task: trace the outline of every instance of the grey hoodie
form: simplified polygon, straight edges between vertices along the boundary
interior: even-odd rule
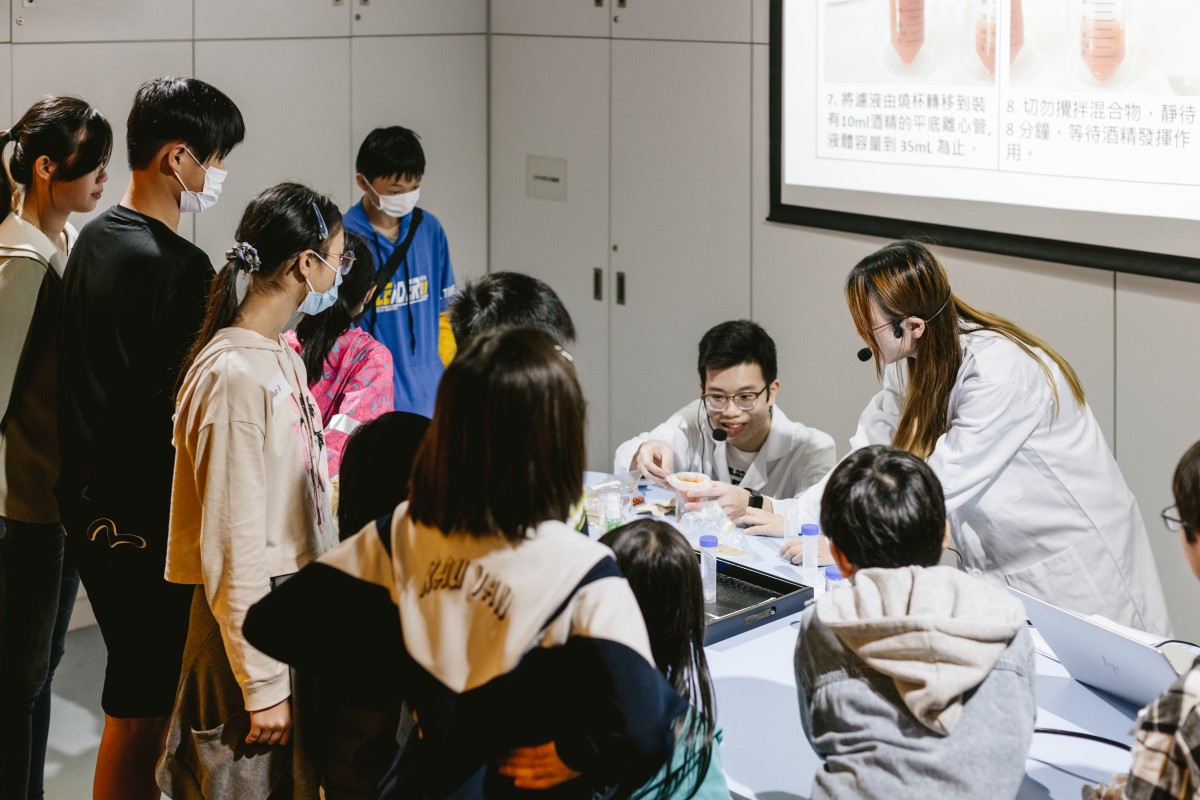
[[[812,797],[1014,797],[1022,780],[1035,717],[1033,648],[1021,604],[1004,592],[949,567],[866,569],[855,574],[854,585],[827,594],[802,615],[795,659],[801,718],[810,743],[826,763],[816,776]]]

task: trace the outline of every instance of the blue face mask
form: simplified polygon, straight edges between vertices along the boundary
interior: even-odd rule
[[[319,293],[314,290],[311,283],[306,279],[306,283],[310,290],[299,307],[298,312],[309,315],[315,315],[331,307],[336,301],[338,297],[338,288],[342,282],[343,277],[340,271],[331,265],[318,255],[314,254],[323,264],[335,272],[335,281],[329,290],[323,293]]]

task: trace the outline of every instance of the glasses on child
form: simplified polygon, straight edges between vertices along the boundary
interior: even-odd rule
[[[1161,517],[1167,529],[1172,532],[1177,533],[1188,525],[1179,517],[1177,508],[1173,505],[1164,509],[1161,513]]]
[[[318,251],[318,253],[332,257],[336,255],[338,259],[338,263],[337,267],[330,267],[335,269],[343,276],[347,275],[355,262],[355,253],[352,251],[346,251],[340,254],[335,254],[324,251]]]
[[[770,387],[764,384],[764,388],[756,392],[745,392],[732,395],[727,395],[716,393],[702,395],[707,410],[713,413],[724,411],[728,406],[728,402],[732,400],[737,408],[743,411],[750,411],[754,409],[760,396]]]

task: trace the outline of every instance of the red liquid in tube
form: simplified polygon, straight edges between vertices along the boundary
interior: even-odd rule
[[[998,49],[997,38],[999,24],[997,0],[981,0],[980,10],[976,23],[976,52],[989,75],[995,75],[997,53]],[[1015,61],[1023,45],[1024,37],[1022,5],[1020,0],[1011,0],[1010,25],[1010,65]]]
[[[1081,56],[1089,72],[1100,82],[1108,82],[1123,62],[1125,55],[1125,33],[1120,0],[1082,0],[1080,25],[1081,45]]]
[[[914,61],[925,41],[925,0],[890,0],[890,28],[892,45],[903,63],[910,64]]]

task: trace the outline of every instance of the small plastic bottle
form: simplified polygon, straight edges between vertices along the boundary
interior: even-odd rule
[[[829,566],[824,569],[825,579],[825,590],[828,592],[833,590],[848,583],[837,566]]]
[[[716,550],[718,543],[718,538],[713,534],[699,536],[699,541],[701,552],[701,573],[704,603],[714,603],[716,599],[716,583],[717,573]]]
[[[615,490],[602,495],[601,500],[602,529],[606,533],[622,525],[623,521],[621,510],[620,495]]]
[[[819,526],[815,524],[806,524],[801,526],[802,552],[802,568],[806,574],[812,575],[816,574],[818,566],[818,546]]]

